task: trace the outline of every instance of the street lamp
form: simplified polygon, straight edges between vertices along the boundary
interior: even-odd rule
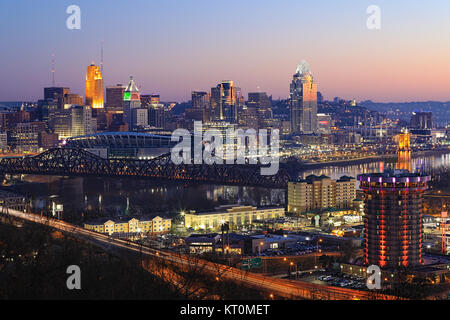
[[[319,249],[319,241],[320,243],[324,240],[320,239],[317,239],[316,245],[315,260],[315,266],[317,266],[317,256]]]

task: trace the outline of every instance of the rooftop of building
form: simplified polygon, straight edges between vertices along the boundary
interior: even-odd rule
[[[267,242],[275,242],[283,240],[286,241],[296,241],[302,236],[291,235],[287,236],[289,235],[283,236],[285,235],[266,234],[262,234],[264,235],[256,235],[250,236],[251,239],[258,240],[263,240]]]
[[[351,181],[356,179],[354,177],[346,176],[345,175],[341,177],[336,181],[339,182],[346,182]]]
[[[151,221],[156,218],[168,219],[171,220],[170,218],[163,217],[156,215],[147,215],[143,216],[135,216],[137,217],[131,216],[127,216],[109,217],[99,218],[86,222],[86,224],[91,225],[101,225],[109,221],[113,221],[115,223],[127,223],[132,220],[135,219],[141,222],[150,221]]]
[[[267,207],[258,207],[246,205],[233,204],[231,205],[222,205],[214,208],[214,210],[207,211],[203,212],[200,212],[190,211],[185,214],[198,215],[207,215],[225,213],[234,213],[251,211],[260,210],[282,209],[285,209],[282,207],[273,206]]]
[[[312,183],[316,181],[320,181],[326,179],[332,179],[328,176],[324,175],[319,176],[312,174],[303,179],[299,179],[295,181],[291,181],[293,182],[308,183]],[[338,182],[346,182],[351,181],[356,179],[354,178],[349,176],[345,176],[345,175],[336,180]]]
[[[407,170],[401,170],[387,169],[382,173],[372,173],[362,174],[358,175],[358,180],[363,181],[369,182],[390,183],[400,183],[421,182],[425,182],[429,181],[432,177],[419,173],[412,173]]]
[[[219,234],[215,233],[211,233],[209,234],[191,234],[189,237],[185,238],[185,242],[188,243],[216,243],[218,242],[220,237]]]
[[[88,135],[78,136],[69,138],[66,140],[75,140],[92,138],[106,136],[125,136],[136,137],[157,138],[171,140],[171,136],[167,135],[161,135],[145,133],[137,132],[100,132],[102,133],[97,133]]]

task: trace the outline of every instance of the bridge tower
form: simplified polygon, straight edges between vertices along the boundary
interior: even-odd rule
[[[407,131],[409,130],[405,129],[398,135],[398,168],[402,170],[407,170],[411,173],[411,147],[410,142],[411,134]]]

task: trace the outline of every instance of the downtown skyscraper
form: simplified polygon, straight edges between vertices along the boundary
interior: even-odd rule
[[[206,123],[210,121],[210,106],[211,94],[208,93],[203,91],[192,91],[192,109],[201,116],[200,117],[203,122]]]
[[[216,87],[211,89],[210,121],[225,121],[231,123],[238,123],[238,114],[240,110],[244,103],[244,100],[240,88],[235,86],[234,81],[227,80],[220,83]]]
[[[141,108],[141,102],[140,93],[138,88],[134,81],[133,77],[130,75],[130,81],[124,92],[123,100],[124,102],[123,107],[124,112],[123,117],[124,123],[127,123],[130,131],[136,126],[137,122],[137,117]]]
[[[308,63],[303,60],[297,68],[290,86],[290,115],[291,133],[317,133],[317,84],[315,84]]]
[[[101,109],[104,107],[103,88],[103,81],[101,72],[100,67],[93,64],[88,66],[85,85],[85,103],[95,109]]]
[[[123,102],[124,94],[126,87],[120,84],[118,84],[114,86],[110,86],[106,87],[106,107],[108,111],[123,111]]]

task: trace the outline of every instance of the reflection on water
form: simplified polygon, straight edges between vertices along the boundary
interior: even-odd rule
[[[426,171],[432,168],[435,168],[443,166],[450,166],[450,154],[434,155],[422,157],[412,158],[409,166],[408,160],[410,159],[410,155],[404,154],[399,156],[400,160],[375,161],[368,163],[343,166],[329,166],[319,169],[305,171],[302,175],[303,178],[311,174],[329,176],[334,179],[337,179],[344,175],[355,177],[360,174],[379,172],[383,172],[385,168],[406,169],[411,168],[411,171]]]
[[[32,211],[38,213],[42,212],[47,213],[53,202],[64,204],[64,219],[70,221],[76,221],[77,217],[94,218],[100,216],[155,214],[167,215],[172,216],[182,211],[191,210],[201,211],[210,210],[219,205],[236,203],[259,206],[278,205],[284,204],[285,191],[250,187],[224,186],[196,184],[172,183],[164,183],[141,179],[75,177],[71,178],[50,176],[25,176],[15,183],[14,188],[18,191],[27,195],[31,198],[30,203]]]
[[[237,203],[256,206],[279,205],[285,205],[285,191],[261,188],[179,183],[164,183],[146,180],[114,178],[86,178],[76,177],[72,178],[49,176],[25,176],[12,182],[16,190],[30,197],[30,205],[33,212],[48,212],[53,202],[61,203],[64,207],[64,219],[69,221],[78,222],[101,216],[157,214],[173,216],[179,212],[189,210],[203,211],[210,210],[219,205]],[[345,166],[330,166],[315,170],[304,172],[303,177],[312,174],[329,176],[335,179],[345,175],[356,177],[360,173],[382,172],[387,167],[399,168],[399,163],[396,159],[387,161],[376,161],[369,163]],[[435,167],[450,165],[450,154],[413,158],[411,164],[411,168],[424,170]]]

